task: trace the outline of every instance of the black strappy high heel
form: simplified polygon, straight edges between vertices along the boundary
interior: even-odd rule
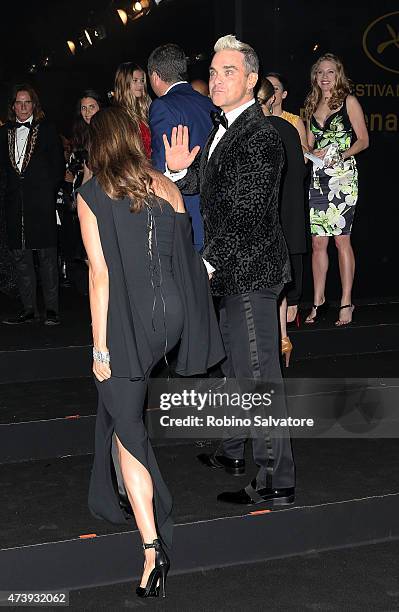
[[[351,320],[349,321],[341,321],[338,317],[338,319],[335,323],[336,327],[341,327],[349,325],[352,323],[352,318],[355,307],[353,304],[347,304],[339,307],[338,312],[340,313],[341,310],[346,309],[350,309],[351,311]]]
[[[162,597],[166,597],[166,592],[165,587],[167,574],[170,567],[170,562],[163,548],[159,539],[155,539],[152,543],[143,543],[143,549],[155,548],[156,553],[155,562],[155,566],[149,576],[145,587],[138,586],[136,589],[136,594],[140,597],[144,598],[149,597],[158,597],[160,593]]]
[[[308,317],[304,320],[305,324],[312,324],[319,320],[322,315],[326,313],[329,308],[329,303],[326,301],[319,305],[317,305],[313,304],[312,308],[316,311],[314,316],[310,319],[308,314]]]

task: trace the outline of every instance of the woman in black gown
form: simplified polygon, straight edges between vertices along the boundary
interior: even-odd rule
[[[287,334],[287,305],[299,305],[302,289],[303,267],[303,255],[306,251],[305,195],[304,190],[305,166],[299,134],[293,125],[282,117],[271,115],[269,108],[273,101],[275,93],[273,83],[267,78],[263,78],[257,95],[258,100],[267,119],[279,133],[283,144],[285,155],[285,164],[282,172],[279,196],[280,212],[280,219],[285,239],[289,250],[291,267],[291,282],[286,285],[284,295],[280,305],[281,351],[285,358],[285,362],[288,367],[293,346]]]
[[[93,370],[99,395],[99,402],[96,426],[95,455],[89,491],[89,506],[93,514],[115,523],[123,523],[131,518],[132,510],[145,547],[145,562],[141,585],[136,589],[139,596],[158,596],[158,582],[164,596],[164,581],[169,565],[163,546],[170,548],[172,534],[171,497],[161,475],[143,423],[143,408],[149,375],[154,365],[180,340],[176,371],[183,375],[199,374],[223,358],[224,354],[208,285],[208,278],[200,256],[194,251],[191,241],[191,226],[179,191],[169,180],[152,169],[142,150],[139,132],[123,109],[114,107],[99,111],[90,122],[89,164],[94,176],[79,189],[78,210],[84,244],[88,255],[90,299],[93,334]],[[127,499],[122,500],[116,484],[111,451],[113,436],[118,450],[116,457],[122,476]]]

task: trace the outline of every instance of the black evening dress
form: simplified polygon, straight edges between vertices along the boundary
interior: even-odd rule
[[[95,454],[89,490],[89,507],[92,513],[113,523],[125,523],[132,519],[131,510],[121,501],[112,458],[112,437],[115,432],[123,445],[150,473],[154,488],[154,510],[158,534],[166,546],[170,548],[172,536],[172,499],[158,467],[143,421],[143,407],[146,395],[148,378],[155,364],[180,341],[175,371],[181,375],[201,374],[224,357],[224,351],[209,289],[208,277],[201,258],[192,245],[190,220],[186,213],[176,213],[171,205],[163,198],[151,196],[143,209],[137,213],[131,212],[129,199],[112,200],[103,192],[95,177],[80,187],[79,192],[96,217],[103,251],[109,273],[109,297],[107,327],[107,341],[111,363],[111,378],[101,383],[96,380],[99,397],[95,439]]]

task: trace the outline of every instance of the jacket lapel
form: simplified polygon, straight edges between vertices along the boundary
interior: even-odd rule
[[[218,131],[218,127],[214,127],[212,131],[209,136],[204,148],[203,149],[200,161],[200,175],[199,173],[200,181],[200,185],[206,169],[206,167],[208,162],[209,152],[212,143],[217,131]]]
[[[228,150],[231,144],[238,136],[242,131],[245,125],[250,121],[257,118],[260,113],[263,118],[263,113],[256,101],[255,103],[242,112],[228,129],[216,146],[208,163],[209,148],[215,134],[216,130],[211,134],[201,160],[201,169],[203,168],[201,175],[202,180],[206,174],[219,167],[224,155]]]
[[[39,130],[39,123],[30,129],[25,153],[21,169],[21,173],[24,173],[31,159],[36,143]]]
[[[20,172],[16,162],[15,153],[16,128],[12,127],[7,130],[8,140],[8,146],[10,163],[17,174],[20,174]]]

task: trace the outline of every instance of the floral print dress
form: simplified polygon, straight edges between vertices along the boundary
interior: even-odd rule
[[[311,234],[317,236],[327,236],[350,235],[358,196],[358,175],[355,158],[351,157],[330,167],[322,168],[313,167],[309,197]],[[325,125],[321,128],[313,115],[310,124],[310,128],[315,137],[315,149],[325,148],[332,144],[337,145],[340,152],[347,150],[351,145],[353,130],[346,108],[346,101],[342,107],[327,118]]]

